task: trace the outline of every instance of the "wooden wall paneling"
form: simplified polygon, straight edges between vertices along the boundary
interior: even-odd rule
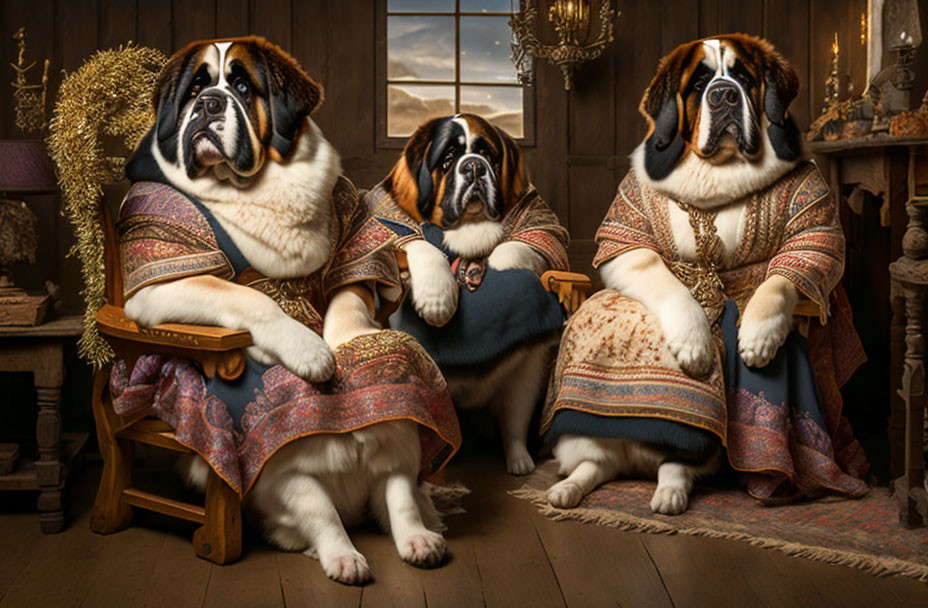
[[[129,42],[138,40],[137,26],[138,6],[136,2],[128,2],[124,0],[100,0],[99,11],[98,45],[100,49],[116,48]]]
[[[568,173],[565,160],[568,153],[568,94],[562,87],[559,70],[536,70],[536,83],[534,87],[526,90],[526,94],[534,95],[536,102],[536,146],[525,151],[528,158],[532,180],[539,192],[557,215],[563,225],[570,230],[570,201],[568,185]]]
[[[61,70],[71,73],[79,69],[85,60],[95,53],[98,48],[99,13],[98,8],[98,0],[58,0],[55,4],[55,51],[50,78],[50,89],[54,86],[55,96],[51,99],[57,99],[57,90],[63,78]],[[58,276],[57,281],[61,285],[62,306],[71,309],[79,309],[83,303],[80,293],[84,286],[80,271],[80,261],[76,256],[66,257],[75,241],[73,229],[68,218],[59,213],[55,218],[55,234],[39,235],[43,239],[56,238],[58,255],[57,254]],[[53,110],[53,104],[50,104],[49,112]],[[60,208],[61,200],[59,196],[58,203]]]
[[[664,55],[681,44],[700,38],[700,4],[693,2],[681,3],[674,0],[662,0],[661,38]]]
[[[810,104],[810,120],[813,120],[820,115],[823,105],[825,85],[825,80],[831,68],[831,50],[835,32],[839,33],[839,46],[841,45],[842,17],[843,11],[835,11],[833,2],[829,0],[810,0],[809,54],[810,58],[809,86]],[[843,63],[839,59],[839,69],[843,68]]]
[[[625,160],[646,134],[646,122],[638,110],[639,103],[655,72],[660,58],[671,49],[665,49],[660,36],[655,33],[661,32],[662,8],[659,2],[645,1],[628,3],[623,7],[622,21],[616,29],[615,52],[617,59],[615,84],[617,91],[615,98],[616,136],[616,154],[626,165],[615,168],[621,175],[628,166]]]
[[[720,0],[699,0],[698,4],[699,10],[698,26],[699,28],[699,37],[704,38],[722,33],[719,28],[719,22]]]
[[[213,0],[204,1],[188,0],[173,0],[173,7],[173,51],[178,49],[193,41],[214,38],[216,33],[216,5]]]
[[[755,35],[763,35],[764,0],[719,0],[719,33],[743,33]]]
[[[292,47],[291,30],[291,0],[262,0],[252,3],[250,21],[252,34],[263,36],[271,42],[279,46],[286,51],[290,51]]]
[[[570,207],[570,231],[573,239],[592,239],[603,219],[614,197],[619,180],[623,174],[617,171],[615,162],[605,162],[597,158],[570,156],[567,163]]]
[[[172,3],[165,0],[138,0],[137,40],[140,45],[158,49],[170,56],[175,49],[174,44],[173,28],[174,20]]]
[[[338,2],[331,5],[333,19],[331,24],[332,40],[330,51],[331,72],[327,80],[329,110],[335,112],[333,128],[327,132],[327,136],[345,159],[374,154],[375,118],[374,98],[375,76],[375,42],[373,34],[375,30],[375,3],[351,2]]]
[[[332,7],[331,3],[322,3],[318,5],[309,5],[303,2],[295,1],[292,10],[292,39],[291,44],[292,52],[307,73],[324,87],[325,95],[322,105],[313,115],[313,119],[325,134],[329,134],[336,115],[335,107],[329,95],[330,69],[330,52],[332,36],[330,24],[332,17],[331,13]]]
[[[249,4],[249,0],[216,0],[216,37],[222,38],[244,36],[252,33],[250,25]],[[302,4],[297,1],[297,5]]]
[[[55,4],[55,56],[52,67],[55,76],[50,75],[50,81],[59,86],[62,79],[60,69],[70,73],[77,70],[87,58],[94,54],[99,47],[98,43],[99,35],[98,0],[58,0]]]
[[[615,153],[615,95],[616,81],[622,77],[617,73],[616,58],[616,45],[609,45],[599,59],[583,64],[574,74],[573,85],[569,95],[568,151],[572,154],[594,154],[611,155]],[[619,28],[628,30],[628,24],[623,22]],[[553,81],[549,86],[558,86]]]
[[[765,25],[764,35],[790,63],[799,78],[800,86],[799,94],[790,107],[790,112],[802,132],[807,130],[810,123],[809,91],[809,0],[766,0],[764,21]]]

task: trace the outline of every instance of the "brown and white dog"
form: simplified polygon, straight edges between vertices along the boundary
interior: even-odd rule
[[[465,259],[485,259],[488,266],[494,270],[527,269],[539,275],[550,268],[545,258],[524,242],[506,240],[502,221],[531,185],[519,146],[507,134],[476,115],[459,114],[430,120],[419,127],[408,141],[401,157],[382,185],[401,209],[417,223],[428,222],[444,229],[443,246]],[[488,368],[468,369],[442,367],[456,407],[464,409],[492,406],[499,421],[509,473],[520,475],[530,473],[535,467],[526,445],[526,439],[531,417],[546,385],[545,372],[555,337],[516,347]],[[408,241],[403,246],[408,264],[410,296],[415,311],[429,324],[439,327],[447,323],[458,309],[459,285],[445,255],[429,242],[420,239]]]
[[[749,195],[777,181],[802,160],[799,132],[786,109],[798,93],[799,83],[794,71],[767,41],[736,33],[682,44],[663,59],[638,108],[649,124],[648,135],[630,156],[639,183],[669,197],[701,209],[717,209],[715,224],[728,261],[742,240]],[[549,488],[548,500],[557,507],[575,506],[594,487],[621,474],[657,475],[658,484],[650,506],[656,513],[675,514],[685,510],[694,478],[716,471],[719,459],[683,464],[665,450],[634,441],[562,435],[554,452],[567,478]],[[715,349],[706,313],[657,252],[637,247],[612,259],[599,267],[605,286],[644,305],[658,319],[671,352],[684,371],[699,377],[712,366]],[[747,366],[764,366],[771,360],[791,330],[798,296],[793,283],[774,274],[759,286],[744,310],[738,337],[740,355]],[[668,208],[674,241],[681,256],[690,262],[696,259],[696,243],[687,213],[672,203]]]
[[[261,37],[195,42],[175,54],[163,70],[155,92],[157,123],[135,151],[126,174],[134,181],[159,172],[169,184],[202,202],[213,214],[254,268],[269,278],[304,277],[318,270],[330,259],[330,195],[341,172],[340,157],[309,116],[322,100],[323,88],[307,76],[293,58]],[[343,526],[362,522],[369,513],[392,534],[401,558],[415,565],[436,565],[446,550],[434,506],[417,486],[420,454],[417,425],[406,420],[381,423],[342,435],[316,435],[289,443],[269,460],[245,502],[271,542],[287,550],[300,550],[319,560],[328,576],[343,583],[362,583],[371,576],[365,558],[353,546]],[[323,337],[287,315],[273,299],[254,289],[212,276],[196,276],[142,288],[125,303],[126,315],[146,327],[168,322],[207,324],[250,331],[254,342],[248,356],[268,365],[280,364],[308,381],[321,382],[333,376],[335,347],[355,337],[381,329],[372,317],[372,301],[349,287],[335,294],[325,312]],[[191,484],[204,489],[209,467],[196,456],[181,465]]]

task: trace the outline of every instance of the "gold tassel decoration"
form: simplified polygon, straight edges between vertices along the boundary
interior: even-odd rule
[[[123,180],[124,158],[107,156],[103,144],[104,137],[121,137],[130,151],[155,122],[152,97],[159,72],[168,58],[158,50],[130,45],[123,47],[97,52],[76,71],[64,78],[49,127],[48,148],[56,167],[64,203],[64,209],[75,230],[77,243],[68,255],[77,254],[81,262],[85,287],[82,293],[85,303],[83,334],[78,344],[80,355],[98,368],[113,359],[113,351],[96,329],[95,315],[105,301],[104,241],[101,210],[103,185]]]

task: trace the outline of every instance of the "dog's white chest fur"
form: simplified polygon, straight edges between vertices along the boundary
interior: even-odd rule
[[[716,231],[724,246],[724,264],[728,265],[742,238],[749,204],[749,199],[728,204],[718,210],[715,219]],[[690,224],[689,214],[672,201],[667,200],[668,212],[675,245],[678,252],[685,261],[696,261],[696,246],[694,230]]]

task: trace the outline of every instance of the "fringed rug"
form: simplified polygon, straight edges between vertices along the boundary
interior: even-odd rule
[[[656,484],[652,481],[620,480],[608,483],[586,496],[578,507],[570,509],[553,508],[545,499],[545,490],[559,478],[555,461],[548,461],[540,465],[521,488],[509,492],[512,496],[532,502],[546,517],[557,520],[572,520],[634,531],[671,534],[679,533],[737,540],[828,563],[855,567],[880,576],[901,575],[928,582],[928,528],[908,530],[900,527],[896,506],[886,487],[875,487],[866,497],[859,499],[826,498],[797,504],[764,506],[739,488],[695,487],[685,514],[674,516],[655,515],[648,506]]]

